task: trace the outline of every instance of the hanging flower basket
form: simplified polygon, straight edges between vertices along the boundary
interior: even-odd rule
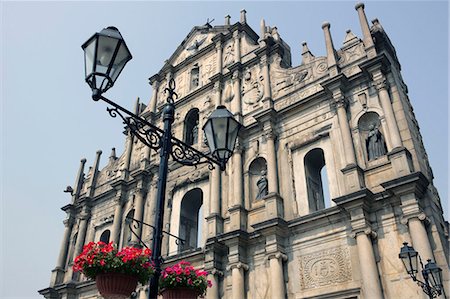
[[[96,277],[96,282],[97,288],[100,294],[106,299],[122,299],[129,298],[136,289],[138,281],[138,279],[136,276],[118,273],[106,273],[102,274],[98,274]]]
[[[197,290],[186,288],[175,288],[171,289],[163,289],[161,292],[163,299],[196,299],[200,295]]]
[[[194,268],[189,262],[182,261],[170,267],[167,267],[162,271],[159,283],[160,292],[164,299],[197,299],[197,297],[206,295],[207,288],[212,286],[211,281],[207,280],[208,272]]]
[[[91,242],[84,246],[82,253],[75,258],[73,268],[74,272],[80,272],[90,279],[96,281],[97,287],[101,295],[107,299],[121,299],[129,297],[136,288],[138,282],[144,285],[150,280],[148,279],[154,275],[154,269],[151,260],[151,250],[132,247],[124,247],[119,252],[114,244],[110,243],[99,242],[97,243]]]

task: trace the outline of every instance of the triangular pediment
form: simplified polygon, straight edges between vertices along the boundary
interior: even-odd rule
[[[229,30],[224,26],[218,26],[212,27],[208,25],[202,26],[196,26],[193,28],[171,56],[167,62],[169,65],[175,66],[181,63],[188,58],[196,54],[203,49],[207,47],[212,43],[212,38],[220,33],[226,34]]]

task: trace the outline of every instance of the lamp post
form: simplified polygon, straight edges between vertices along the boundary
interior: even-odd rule
[[[223,171],[234,149],[235,143],[241,124],[234,119],[232,114],[223,106],[218,106],[209,118],[203,128],[210,148],[211,156],[206,155],[178,139],[172,136],[171,127],[174,120],[175,105],[174,101],[178,96],[175,91],[175,81],[171,78],[165,91],[167,95],[167,102],[162,113],[164,129],[160,129],[141,117],[131,112],[105,97],[102,94],[111,88],[126,64],[132,57],[130,52],[117,28],[109,27],[95,34],[82,45],[85,55],[85,78],[92,91],[92,97],[95,102],[101,100],[113,107],[106,109],[112,117],[120,117],[130,133],[152,149],[160,150],[160,159],[157,192],[155,227],[152,248],[152,258],[155,268],[155,275],[150,279],[149,299],[157,298],[159,278],[161,271],[161,251],[163,220],[169,156],[183,165],[196,166],[200,164],[207,164],[210,170],[214,169],[214,164]]]
[[[429,298],[433,298],[437,297],[442,294],[442,269],[437,266],[435,262],[431,261],[431,259],[427,259],[427,263],[424,267],[420,256],[417,251],[415,251],[413,247],[409,246],[407,242],[404,242],[400,252],[399,257],[402,261],[407,272],[414,281],[422,288],[423,292],[429,296]],[[421,271],[424,282],[420,281],[417,277],[418,269],[418,262],[419,261],[422,269]]]

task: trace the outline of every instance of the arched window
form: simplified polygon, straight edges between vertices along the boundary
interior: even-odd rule
[[[203,217],[202,205],[203,203],[203,193],[201,189],[197,188],[186,193],[183,198],[181,203],[180,222],[179,233],[179,237],[185,240],[184,244],[180,244],[179,251],[198,248],[200,245],[202,240],[201,236],[202,232],[200,224]]]
[[[100,239],[100,241],[105,243],[109,243],[110,237],[110,230],[106,230],[101,234]]]
[[[305,172],[309,208],[310,212],[312,212],[323,209],[329,206],[330,199],[328,191],[328,181],[325,162],[324,153],[322,149],[316,148],[307,153],[304,158]]]
[[[134,209],[130,211],[129,211],[123,223],[123,232],[122,247],[124,247],[128,246],[131,241],[132,235],[132,233],[128,224],[128,222],[126,218],[134,218],[134,214],[135,210]]]
[[[190,89],[192,90],[198,87],[199,85],[200,68],[199,67],[196,63],[193,68],[191,70],[191,74]]]
[[[193,145],[198,143],[199,119],[199,110],[195,108],[189,111],[185,119],[184,140],[188,145]]]

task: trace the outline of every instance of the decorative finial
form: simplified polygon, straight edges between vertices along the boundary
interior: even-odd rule
[[[358,10],[360,8],[364,9],[365,5],[363,4],[365,3],[359,2],[355,5],[355,9]]]
[[[322,27],[322,29],[326,28],[330,28],[330,23],[328,21],[324,21],[326,22],[323,22]]]
[[[245,24],[247,22],[246,19],[246,10],[244,9],[243,8],[240,12],[240,23]]]
[[[113,147],[111,151],[110,158],[111,159],[115,160],[116,158],[116,151],[114,147]]]
[[[230,25],[230,19],[231,19],[230,15],[226,15],[225,18],[225,25],[228,26]]]

